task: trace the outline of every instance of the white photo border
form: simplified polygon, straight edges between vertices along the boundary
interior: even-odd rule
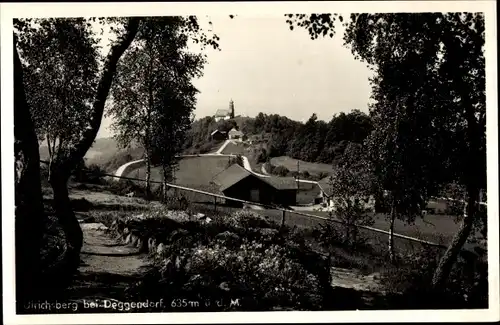
[[[1,80],[2,192],[3,313],[5,324],[97,324],[112,323],[116,324],[165,323],[265,323],[356,322],[436,322],[489,321],[499,320],[499,239],[498,187],[497,45],[496,24],[496,1],[343,1],[291,2],[282,1],[278,2],[148,2],[82,3],[2,3],[0,11],[1,17]],[[23,17],[69,17],[138,16],[188,15],[207,15],[216,16],[233,14],[245,16],[271,16],[282,17],[287,13],[306,13],[333,12],[337,13],[366,12],[484,12],[486,32],[485,55],[486,63],[487,141],[488,209],[489,309],[477,310],[345,311],[298,312],[244,312],[184,313],[145,313],[57,315],[15,315],[14,246],[14,177],[13,91],[13,48],[12,19]]]

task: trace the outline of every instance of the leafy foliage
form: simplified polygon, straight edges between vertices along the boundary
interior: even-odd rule
[[[434,286],[442,285],[450,272],[460,250],[471,232],[478,213],[477,203],[480,189],[486,186],[485,86],[484,35],[484,17],[482,13],[401,13],[351,14],[344,37],[345,44],[349,46],[356,58],[365,62],[376,74],[372,80],[374,104],[372,108],[376,132],[370,140],[379,179],[382,186],[390,189],[393,211],[409,215],[410,219],[419,213],[428,197],[435,192],[437,185],[458,180],[467,190],[467,212],[460,229],[438,266],[433,281]],[[287,15],[289,24],[307,28],[313,39],[328,34],[333,37],[335,19],[344,20],[340,15],[300,15]]]
[[[273,175],[275,175],[283,177],[288,176],[288,174],[291,172],[284,166],[275,166],[273,165],[269,162],[267,162],[264,166],[267,172]]]
[[[331,121],[327,123],[318,119],[314,113],[306,123],[294,121],[286,117],[275,114],[268,115],[260,112],[255,118],[245,118],[239,127],[243,133],[257,145],[262,144],[255,155],[257,162],[266,162],[270,157],[289,156],[293,158],[311,162],[331,163],[340,158],[347,144],[351,142],[360,143],[368,136],[372,129],[370,117],[358,110],[354,110],[347,114],[343,113],[333,116]],[[185,144],[185,148],[199,148],[205,144],[210,137],[210,133],[216,129],[227,131],[234,127],[239,128],[235,120],[227,120],[216,123],[212,117],[206,117],[193,122]]]
[[[229,161],[228,162],[227,167],[229,167],[234,164],[238,164],[239,166],[244,167],[244,165],[243,160],[241,155],[236,155],[236,157],[230,157]]]
[[[185,26],[195,23],[190,19],[179,17],[151,17],[142,20],[135,40],[124,56],[118,67],[117,78],[112,89],[113,102],[107,114],[114,117],[113,127],[118,141],[122,146],[127,146],[134,140],[138,141],[144,149],[148,165],[157,164],[162,165],[165,181],[171,181],[176,162],[175,156],[181,151],[185,133],[191,122],[190,118],[195,106],[197,89],[191,84],[191,79],[201,76],[204,59],[203,55],[187,52],[188,35],[183,33]]]
[[[360,145],[351,144],[346,149],[345,153],[330,179],[331,190],[335,217],[343,222],[342,226],[344,230],[343,236],[345,243],[352,245],[358,244],[359,237],[358,235],[359,231],[358,226],[365,226],[373,224],[373,217],[371,213],[371,209],[368,205],[372,200],[373,189],[375,185],[375,180],[372,166],[366,156],[364,148]]]
[[[49,150],[50,160],[57,159],[59,155],[64,159],[68,152],[81,138],[84,131],[88,128],[92,110],[92,105],[97,87],[100,56],[97,41],[92,37],[93,33],[84,18],[50,18],[28,20],[22,19],[14,21],[18,41],[17,44],[24,67],[24,81],[27,97],[37,134],[40,140],[46,140]]]

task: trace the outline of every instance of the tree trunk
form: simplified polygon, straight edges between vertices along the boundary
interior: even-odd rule
[[[137,33],[139,18],[130,18],[126,28],[127,32],[112,46],[108,55],[104,63],[103,73],[98,86],[89,127],[81,139],[70,151],[68,155],[55,163],[51,164],[49,181],[54,191],[54,206],[58,220],[62,227],[67,238],[68,248],[64,261],[66,269],[65,273],[69,278],[76,271],[80,263],[80,258],[79,254],[83,243],[83,234],[77,219],[72,209],[68,194],[67,183],[71,173],[81,161],[94,141],[99,129],[104,111],[105,104],[113,79],[118,61],[121,56],[129,46]]]
[[[36,299],[39,293],[41,268],[41,259],[40,252],[43,241],[44,226],[46,219],[43,209],[42,193],[40,179],[40,162],[38,141],[24,91],[22,66],[17,52],[15,38],[14,40],[14,129],[15,141],[14,145],[15,153],[15,255],[16,281],[16,294],[17,310],[20,311],[25,301]]]
[[[388,246],[389,258],[391,262],[391,263],[395,263],[394,239],[394,226],[396,215],[396,211],[394,202],[393,202],[391,207],[390,220],[390,227],[389,231]]]
[[[40,263],[40,249],[42,245],[44,219],[42,196],[40,180],[40,162],[38,142],[26,99],[23,84],[22,65],[15,46],[16,42],[14,34],[14,114],[15,150],[16,164],[15,168],[16,220],[16,290],[18,306],[28,299],[32,299],[36,296],[41,268]],[[67,182],[70,173],[84,156],[94,141],[100,126],[106,101],[116,69],[117,62],[121,56],[130,45],[137,32],[140,18],[130,18],[127,27],[127,31],[112,47],[104,64],[104,71],[98,87],[89,129],[83,136],[81,141],[71,150],[66,160],[58,164],[58,171],[51,167],[51,183],[54,190],[54,202],[57,215],[72,247],[67,261],[71,269],[79,266],[79,252],[83,243],[83,236],[77,220],[71,208],[68,195]]]
[[[53,203],[56,216],[64,232],[68,246],[64,262],[66,269],[65,271],[69,278],[76,272],[80,264],[80,252],[83,245],[83,233],[72,207],[67,186],[69,176],[56,168],[54,163],[54,167],[51,173],[51,177],[49,181],[52,187],[54,195]]]
[[[162,192],[163,196],[163,200],[166,204],[168,197],[168,187],[167,182],[168,184],[168,171],[164,165],[162,169],[163,169],[162,186],[163,190]]]
[[[477,210],[477,204],[479,197],[479,189],[475,187],[467,189],[468,194],[467,212],[464,216],[459,230],[453,239],[450,245],[441,259],[434,273],[432,281],[432,286],[436,289],[441,289],[445,283],[458,256],[462,248],[470,234],[473,227],[474,220]]]
[[[66,159],[59,167],[66,173],[71,172],[83,158],[93,143],[99,130],[104,112],[105,105],[114,76],[116,72],[117,63],[122,55],[131,44],[137,32],[140,20],[138,17],[129,18],[126,28],[126,32],[113,44],[105,60],[104,65],[103,72],[97,88],[96,98],[93,104],[93,108],[89,127],[82,137],[82,138],[71,150]]]
[[[152,195],[151,194],[151,159],[146,149],[145,159],[146,161],[146,200],[151,200]]]

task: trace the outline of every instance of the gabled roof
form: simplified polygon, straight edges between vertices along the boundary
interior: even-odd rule
[[[272,177],[258,177],[262,180],[275,188],[279,190],[297,190],[298,188],[297,182],[295,178],[291,177],[276,177],[270,176]]]
[[[218,109],[215,114],[215,117],[224,117],[230,115],[230,110],[228,109]]]
[[[242,180],[249,176],[255,177],[265,183],[279,190],[294,190],[298,189],[296,181],[293,177],[261,177],[249,171],[237,164],[233,164],[222,172],[215,176],[212,181],[216,184],[220,186],[220,191],[224,191]]]
[[[210,134],[212,135],[216,134],[218,132],[222,134],[226,134],[228,132],[224,131],[221,131],[217,129],[215,130]]]
[[[326,195],[331,196],[332,194],[331,184],[332,180],[331,181],[331,176],[328,176],[318,181],[318,184],[320,188]]]
[[[230,135],[243,135],[243,132],[240,131],[235,129],[236,128],[232,128],[229,132]]]
[[[240,181],[253,174],[248,171],[239,165],[238,164],[234,164],[229,167],[214,177],[212,181],[216,184],[220,186],[220,190],[223,191],[227,189]]]

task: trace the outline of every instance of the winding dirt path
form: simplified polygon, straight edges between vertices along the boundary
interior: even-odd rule
[[[81,223],[84,236],[84,243],[81,254],[81,265],[72,286],[66,291],[66,297],[79,312],[118,312],[111,307],[112,303],[127,296],[127,290],[137,284],[149,265],[146,254],[140,254],[137,248],[128,246],[109,236],[106,232],[107,227],[100,223]],[[91,303],[95,303],[92,309]]]

